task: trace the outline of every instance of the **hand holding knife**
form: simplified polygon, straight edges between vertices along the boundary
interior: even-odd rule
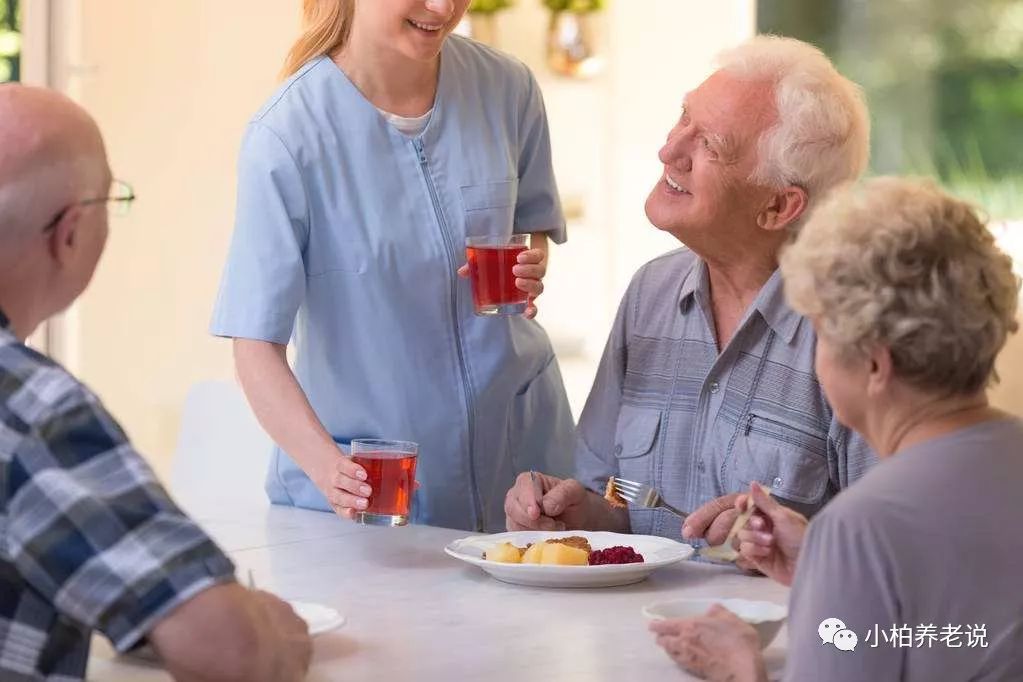
[[[542,505],[544,494],[542,484],[540,479],[533,470],[530,470],[530,479],[532,483],[534,491],[535,501],[540,516],[544,515],[543,503]]]

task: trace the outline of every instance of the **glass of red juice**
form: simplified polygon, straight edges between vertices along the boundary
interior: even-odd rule
[[[351,441],[350,457],[367,471],[367,483],[372,489],[366,510],[356,513],[356,522],[364,524],[390,526],[404,526],[409,522],[411,501],[415,486],[415,475],[419,445],[411,442],[374,439],[356,439]]]
[[[466,253],[476,314],[481,316],[522,314],[526,309],[528,302],[528,294],[516,287],[512,269],[517,262],[518,255],[529,248],[528,234],[500,235],[467,237],[466,242]]]

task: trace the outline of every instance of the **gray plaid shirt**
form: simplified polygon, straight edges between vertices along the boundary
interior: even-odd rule
[[[0,311],[0,680],[79,680],[85,675],[91,630],[101,631],[120,652],[133,647],[168,611],[212,585],[233,579],[233,566],[207,536],[175,506],[112,417],[93,394],[56,363],[26,347],[11,334],[7,319]]]
[[[769,485],[785,504],[811,516],[839,491],[860,477],[877,460],[866,444],[836,421],[814,374],[815,336],[810,322],[793,311],[785,302],[778,270],[763,287],[728,345],[719,355],[713,330],[707,266],[689,250],[679,249],[649,262],[636,273],[622,302],[591,391],[578,425],[577,476],[583,484],[602,494],[608,477],[612,475],[654,485],[671,505],[689,512],[717,496],[747,490],[753,480]],[[629,508],[632,532],[680,538],[681,521],[667,511]]]

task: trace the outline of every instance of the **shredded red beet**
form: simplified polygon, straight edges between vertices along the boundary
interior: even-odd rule
[[[623,564],[630,563],[639,563],[644,562],[643,556],[635,552],[632,547],[622,546],[614,546],[601,550],[594,550],[589,555],[588,561],[589,565]]]

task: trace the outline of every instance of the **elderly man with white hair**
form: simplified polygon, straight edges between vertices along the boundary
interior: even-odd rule
[[[527,475],[521,476],[505,498],[508,529],[600,529],[678,537],[679,519],[664,509],[616,508],[600,495],[610,475],[654,486],[673,507],[692,512],[685,520],[681,535],[695,544],[722,542],[735,517],[735,496],[755,480],[771,487],[778,500],[809,515],[865,472],[876,459],[867,446],[838,423],[813,371],[815,337],[811,324],[784,302],[778,266],[778,251],[800,225],[811,206],[833,187],[860,176],[868,160],[869,118],[858,86],[841,76],[817,48],[793,39],[761,35],[722,55],[719,69],[685,97],[683,111],[659,154],[664,171],[645,204],[649,220],[688,246],[648,262],[634,277],[623,300],[578,428],[575,481],[542,475],[543,496],[539,502]]]
[[[42,679],[71,680],[84,678],[92,631],[101,632],[122,652],[148,641],[176,679],[293,681],[304,677],[312,652],[307,626],[285,602],[267,593],[248,590],[235,583],[233,564],[194,522],[179,510],[97,397],[62,367],[23,343],[40,323],[69,306],[87,287],[108,239],[107,205],[127,205],[135,197],[127,186],[112,179],[99,129],[86,112],[57,92],[17,85],[0,85],[0,679],[11,682]]]

